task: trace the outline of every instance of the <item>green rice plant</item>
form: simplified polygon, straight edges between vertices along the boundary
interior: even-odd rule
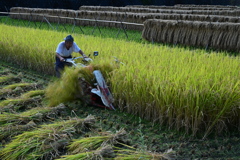
[[[106,145],[106,146],[101,147],[94,151],[81,153],[76,154],[72,155],[67,155],[61,156],[63,157],[57,160],[77,160],[75,159],[82,160],[88,160],[105,159],[111,159],[115,157],[115,154],[113,149],[110,145]]]
[[[73,140],[73,141],[68,147],[68,152],[71,154],[76,154],[82,152],[88,151],[95,150],[101,146],[105,144],[113,145],[118,143],[119,142],[126,142],[127,140],[127,134],[125,130],[123,129],[114,134],[110,134],[105,136],[97,136],[84,138],[78,139]]]
[[[52,124],[43,125],[39,128],[35,130],[26,132],[22,134],[15,136],[13,140],[2,149],[1,148],[0,157],[2,160],[13,159],[24,159],[28,160],[45,159],[51,159],[59,155],[61,149],[64,148],[71,139],[73,135],[87,130],[93,126],[95,122],[94,116],[89,116],[84,119],[74,118],[66,121],[62,121],[56,122]]]

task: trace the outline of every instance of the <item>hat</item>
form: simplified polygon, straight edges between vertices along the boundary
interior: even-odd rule
[[[66,41],[73,42],[74,40],[74,38],[70,35],[69,35],[65,38],[63,39]]]

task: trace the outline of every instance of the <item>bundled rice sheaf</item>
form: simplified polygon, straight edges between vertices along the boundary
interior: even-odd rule
[[[135,8],[144,8],[161,9],[173,9],[190,10],[226,10],[235,9],[239,9],[239,7],[235,6],[227,6],[219,5],[203,6],[199,5],[193,6],[188,5],[190,6],[185,5],[187,6],[176,6],[178,5],[172,6],[163,6],[147,5],[128,5],[124,7]]]
[[[157,42],[164,43],[177,44],[193,46],[202,47],[206,48],[207,47],[220,50],[224,50],[238,52],[240,51],[240,47],[238,43],[240,38],[239,33],[240,28],[238,23],[220,23],[216,22],[212,23],[211,22],[189,21],[164,20],[151,19],[144,22],[144,29],[142,33],[142,37],[147,40]]]
[[[233,13],[234,16],[223,16],[217,14],[221,14],[217,11],[212,11],[213,13],[201,13],[201,11],[195,10],[196,11],[180,10],[157,10],[156,13],[147,12],[145,11],[141,13],[139,9],[135,11],[130,8],[122,12],[120,7],[117,7],[117,9],[113,9],[114,7],[109,8],[113,10],[109,10],[101,9],[100,11],[96,10],[101,8],[97,7],[96,9],[88,10],[81,10],[77,11],[73,10],[48,9],[30,8],[22,8],[22,10],[28,10],[28,15],[21,15],[23,16],[27,16],[29,20],[36,20],[41,21],[43,17],[35,14],[41,12],[42,10],[42,14],[52,16],[60,16],[72,18],[73,19],[54,17],[47,17],[48,21],[58,23],[58,22],[63,23],[68,23],[73,24],[74,20],[73,18],[105,20],[118,21],[122,21],[126,22],[143,24],[145,20],[150,19],[161,19],[176,20],[174,19],[183,20],[206,21],[217,22],[239,22],[240,20],[235,16],[239,13]],[[86,25],[95,26],[96,22],[94,21],[84,21],[76,20],[76,25]],[[121,24],[100,22],[96,23],[101,26],[114,27],[122,27]],[[128,24],[124,24],[126,29],[141,30],[143,29],[142,26]],[[20,8],[11,8],[13,14],[17,10]],[[218,15],[210,15],[212,14],[216,14]],[[34,13],[31,14],[32,10]],[[21,18],[21,16],[18,17]]]
[[[215,10],[202,11],[200,10],[181,10],[161,9],[141,8],[131,7],[133,8],[125,7],[100,7],[88,6],[86,7],[82,6],[83,8],[79,11],[70,10],[62,9],[63,10],[55,9],[49,9],[27,8],[11,8],[11,10],[14,14],[17,10],[25,15],[18,16],[18,18],[26,19],[34,21],[38,21],[42,20],[43,16],[37,16],[36,13],[39,13],[41,9],[45,15],[54,16],[59,15],[67,18],[47,17],[48,21],[51,22],[67,23],[71,24],[75,23],[78,25],[83,25],[96,26],[94,25],[102,26],[123,28],[134,30],[143,30],[143,26],[140,24],[143,24],[145,20],[152,19],[157,19],[176,20],[174,19],[183,20],[205,21],[218,22],[230,22],[239,23],[240,19],[235,17],[240,15],[240,11],[238,10],[227,11]],[[138,23],[136,24],[123,24],[111,22],[107,23],[103,22],[74,20],[73,18],[77,18],[99,20],[106,20],[117,21],[121,22],[121,21],[133,23]],[[83,10],[88,8],[90,10]]]
[[[78,9],[82,10],[86,10],[103,11],[112,11],[114,12],[117,8],[118,12],[126,12],[143,13],[166,13],[173,14],[171,13],[180,14],[194,14],[211,15],[218,15],[235,16],[239,16],[240,14],[240,10],[190,10],[172,9],[161,9],[143,8],[138,8],[132,7],[134,8],[128,7],[109,7],[109,8],[105,6],[82,6]]]
[[[202,8],[208,8],[206,9],[211,8],[219,8],[234,9],[239,9],[239,7],[237,6],[232,6],[218,5],[201,5],[187,4],[177,4],[173,6],[178,7],[184,7],[197,8],[201,7]]]

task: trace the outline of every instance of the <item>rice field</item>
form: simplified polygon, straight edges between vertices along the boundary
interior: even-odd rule
[[[214,129],[218,128],[219,132],[236,128],[231,125],[238,125],[237,119],[238,115],[237,107],[239,102],[239,58],[226,56],[226,53],[220,53],[212,52],[207,54],[205,50],[191,49],[178,47],[160,46],[148,44],[142,44],[134,42],[127,42],[119,40],[103,39],[95,37],[78,35],[74,35],[77,45],[78,43],[85,53],[90,53],[98,49],[100,55],[94,62],[101,66],[108,65],[117,68],[109,73],[105,71],[103,66],[102,71],[106,77],[117,100],[116,105],[121,109],[149,120],[153,120],[161,124],[167,125],[178,130],[183,130],[194,135],[199,131],[207,135]],[[54,53],[56,45],[67,33],[61,32],[31,29],[1,25],[1,31],[4,31],[1,47],[1,59],[5,61],[13,62],[18,65],[47,74],[54,75]],[[117,66],[114,62],[114,56],[124,63],[124,65]],[[18,51],[18,56],[15,55]]]
[[[90,111],[89,108],[84,108],[82,102],[71,100],[72,102],[64,101],[71,113],[64,113],[72,115],[76,113],[82,116],[81,123],[91,112],[101,119],[100,123],[107,124],[106,131],[111,128],[119,131],[124,125],[133,137],[132,141],[137,142],[137,149],[126,142],[126,148],[117,148],[113,149],[106,145],[93,151],[89,151],[87,155],[103,156],[106,150],[107,155],[111,155],[117,159],[132,158],[123,153],[139,156],[145,155],[147,160],[151,157],[166,158],[175,150],[174,155],[182,158],[191,157],[204,157],[237,156],[239,138],[235,133],[239,128],[239,111],[238,107],[239,101],[239,56],[231,56],[226,52],[216,52],[177,46],[161,45],[153,45],[148,43],[120,40],[83,35],[75,33],[73,35],[77,44],[87,54],[97,50],[101,54],[93,60],[92,66],[102,71],[115,98],[115,105],[118,109],[117,114],[121,114],[122,120],[110,112],[101,113],[97,110]],[[41,73],[45,76],[54,75],[54,55],[57,44],[69,33],[10,26],[1,24],[0,31],[2,38],[0,45],[0,60]],[[20,141],[27,141],[29,135],[39,134],[39,141],[46,134],[54,133],[47,129],[49,125],[41,123],[47,120],[43,119],[40,124],[29,124],[31,128],[22,126],[24,131],[29,128],[29,132],[19,132],[12,143],[2,142],[3,149],[2,159],[15,158],[25,154],[31,159],[33,154],[37,158],[44,158],[53,156],[52,158],[72,159],[78,157],[87,157],[83,154],[68,156],[64,155],[68,150],[61,151],[77,136],[83,132],[87,137],[91,135],[86,131],[76,131],[72,125],[67,128],[58,128],[65,125],[61,122],[51,124],[57,128],[50,127],[61,137],[56,141],[52,139],[47,139],[46,150],[39,149],[40,144],[36,142],[32,149],[37,152],[32,153],[27,146],[25,151],[17,149]],[[49,100],[42,103],[48,107],[51,97],[43,93],[49,92],[53,95],[65,90],[51,90],[51,86],[70,81],[69,78],[74,82],[74,77],[81,73],[81,70],[68,69],[65,74],[70,76],[55,82],[54,77],[46,88],[27,92],[19,90],[16,94],[14,88],[18,89],[30,85],[22,81],[21,74],[19,76],[9,75],[7,70],[2,71],[3,75],[0,80],[3,89],[1,102],[3,111],[9,112],[13,110],[20,111],[27,110],[33,107],[38,107],[42,102],[42,96]],[[200,137],[206,140],[206,143],[202,142],[190,143],[192,137]],[[215,135],[223,137],[223,141],[217,142],[208,138]],[[9,92],[18,96],[12,99],[4,96]],[[73,82],[66,87],[76,92]],[[133,115],[139,117],[136,121],[129,120]],[[202,144],[201,149],[193,147],[198,143]],[[31,125],[41,127],[36,130],[32,130]],[[114,155],[116,149],[123,157]],[[233,138],[226,138],[225,133],[231,134]],[[11,84],[12,80],[17,83],[13,86],[5,86]],[[143,124],[142,119],[147,120],[151,123]],[[114,62],[114,56],[118,59],[121,63]],[[151,152],[146,152],[147,150],[156,151],[156,155]],[[61,100],[56,102],[55,107],[60,104]],[[130,124],[138,128],[132,130]],[[8,122],[15,123],[11,118]],[[27,81],[34,81],[34,77]],[[97,129],[100,133],[103,129]],[[109,120],[109,115],[113,120]],[[29,123],[27,119],[25,125]],[[95,134],[91,136],[99,136]],[[46,112],[37,115],[42,115]]]

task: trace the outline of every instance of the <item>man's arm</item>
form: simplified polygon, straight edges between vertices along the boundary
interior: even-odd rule
[[[64,61],[64,58],[61,56],[56,52],[56,56],[61,60],[59,61]]]
[[[81,49],[79,52],[84,58],[88,58]]]

